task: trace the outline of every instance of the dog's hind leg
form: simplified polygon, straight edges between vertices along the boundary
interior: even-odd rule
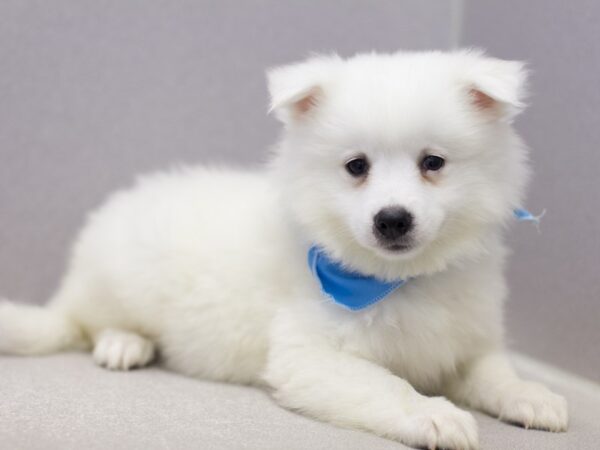
[[[101,366],[111,370],[128,370],[135,367],[143,367],[152,361],[155,353],[155,346],[151,341],[137,334],[131,332],[114,329],[106,329],[99,333],[95,340],[93,355],[94,361]]]

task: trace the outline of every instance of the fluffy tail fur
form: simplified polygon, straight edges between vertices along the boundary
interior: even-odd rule
[[[79,327],[60,311],[49,307],[44,307],[0,301],[0,354],[31,355],[38,355],[85,347],[85,339]]]

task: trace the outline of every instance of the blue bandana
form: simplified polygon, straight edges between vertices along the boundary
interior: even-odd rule
[[[541,218],[545,215],[546,211],[545,208],[538,216],[534,215],[526,209],[521,208],[513,209],[513,215],[517,221],[529,221],[534,223],[538,228],[540,223]]]
[[[398,288],[407,282],[401,279],[390,282],[349,270],[340,263],[329,258],[323,250],[316,246],[312,246],[308,253],[308,264],[313,274],[319,282],[323,294],[337,304],[354,311],[358,311],[376,303],[384,298]],[[537,226],[545,211],[536,217],[525,209],[515,209],[513,213],[517,221],[531,221]]]
[[[405,279],[389,282],[348,270],[341,263],[331,260],[321,248],[312,245],[308,253],[308,262],[314,276],[318,279],[323,293],[336,303],[354,311],[363,309],[377,302],[405,283]]]

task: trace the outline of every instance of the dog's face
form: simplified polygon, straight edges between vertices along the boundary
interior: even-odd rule
[[[362,55],[346,61],[334,57],[317,59],[271,71],[270,78],[273,108],[286,126],[274,165],[282,179],[285,199],[297,220],[304,225],[313,241],[356,268],[379,273],[390,267],[404,267],[407,275],[435,269],[477,248],[486,229],[504,221],[518,204],[526,176],[523,147],[511,128],[510,121],[519,107],[524,75],[521,64],[487,58],[475,53],[462,52],[453,54],[421,53],[386,55]]]

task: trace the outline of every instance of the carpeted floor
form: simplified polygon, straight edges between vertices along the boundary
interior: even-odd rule
[[[281,409],[263,391],[245,387],[207,382],[182,377],[153,367],[127,373],[111,372],[96,367],[87,354],[65,354],[39,358],[0,357],[0,449],[48,449],[199,449],[314,450],[359,449],[378,450],[407,448],[399,444],[367,433],[337,428]],[[478,413],[482,449],[536,449],[593,450],[600,449],[600,395],[597,391],[562,382],[553,384],[554,389],[568,397],[571,421],[569,432],[558,434],[528,430],[504,424]],[[531,374],[530,367],[520,370],[531,378],[544,378],[543,374]]]

